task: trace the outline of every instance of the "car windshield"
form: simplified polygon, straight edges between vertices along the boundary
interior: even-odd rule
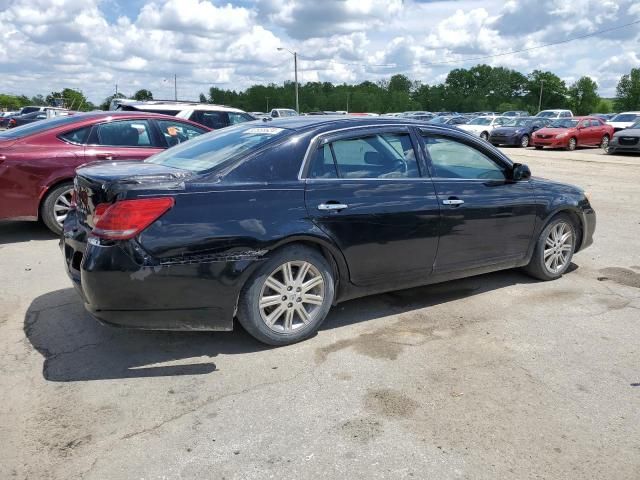
[[[519,118],[514,118],[507,121],[503,124],[503,126],[508,127],[521,127],[528,126],[532,121],[531,119]]]
[[[539,117],[548,118],[557,116],[557,112],[553,111],[542,111],[535,116]]]
[[[610,119],[611,122],[633,122],[640,118],[640,115],[636,114],[628,114],[622,113],[624,114],[619,114]]]
[[[429,120],[429,123],[438,124],[445,124],[450,118],[451,117],[446,117],[438,116],[440,117],[435,117]]]
[[[549,125],[550,128],[572,128],[574,127],[578,124],[578,120],[570,119],[558,119],[558,120],[551,122]]]
[[[8,130],[0,132],[0,139],[7,138],[22,138],[31,135],[40,133],[53,128],[76,122],[78,119],[78,115],[73,116],[58,116],[47,120],[31,123]]]
[[[628,128],[633,129],[640,129],[640,120],[638,121],[637,121],[632,125]]]
[[[199,173],[215,168],[228,161],[234,160],[278,139],[285,137],[292,132],[288,129],[242,124],[206,134],[148,158],[146,162],[184,169]]]
[[[491,118],[483,117],[477,117],[468,122],[468,125],[490,125],[492,120]]]

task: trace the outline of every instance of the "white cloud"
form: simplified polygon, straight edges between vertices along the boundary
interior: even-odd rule
[[[451,68],[472,66],[479,62],[466,60],[562,41],[640,19],[640,4],[635,0],[509,0],[474,0],[423,2],[412,0],[203,0],[16,0],[0,3],[0,92],[37,94],[72,86],[82,89],[96,103],[113,92],[115,82],[126,94],[147,87],[158,97],[173,96],[172,76],[177,73],[179,94],[184,98],[195,98],[210,85],[241,90],[255,83],[282,82],[293,78],[291,55],[276,48],[285,47],[299,52],[301,81],[357,82],[387,78],[398,72],[427,83],[441,82]],[[526,74],[534,69],[549,69],[570,82],[585,74],[597,79],[603,95],[613,95],[618,77],[640,64],[637,49],[640,30],[637,25],[558,45],[480,61],[484,63],[515,68]]]

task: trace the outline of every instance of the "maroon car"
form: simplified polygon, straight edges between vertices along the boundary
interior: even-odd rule
[[[74,171],[79,165],[96,160],[142,160],[162,150],[209,131],[207,127],[187,120],[165,115],[140,112],[92,112],[40,121],[0,133],[0,219],[42,220],[53,232],[60,233],[72,200]]]

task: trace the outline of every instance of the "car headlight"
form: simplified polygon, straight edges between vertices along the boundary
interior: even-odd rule
[[[563,133],[556,135],[555,139],[560,139],[566,137],[568,135],[565,131],[565,133]]]

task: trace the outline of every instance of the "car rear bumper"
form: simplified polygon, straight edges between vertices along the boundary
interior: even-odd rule
[[[153,265],[143,258],[146,253],[135,241],[101,244],[90,236],[84,228],[78,226],[74,214],[70,214],[65,224],[61,245],[67,272],[90,313],[100,321],[108,324],[133,328],[167,330],[232,330],[237,300],[244,281],[259,261],[246,259],[225,261],[160,263]]]

